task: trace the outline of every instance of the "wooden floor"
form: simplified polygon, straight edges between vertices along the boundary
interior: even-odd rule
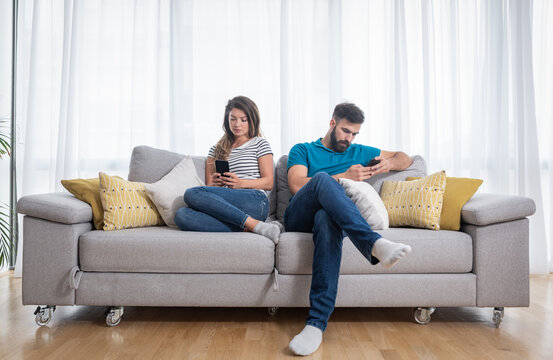
[[[35,306],[21,306],[21,281],[8,272],[0,275],[0,359],[267,359],[293,357],[287,348],[288,342],[303,326],[307,308],[281,308],[276,316],[269,316],[265,308],[126,308],[122,321],[118,326],[110,328],[105,325],[105,308],[79,306],[75,307],[58,307],[50,324],[41,328],[35,324],[33,313]],[[332,317],[321,347],[311,358],[320,359],[553,359],[553,277],[531,277],[531,306],[527,308],[506,308],[504,321],[498,330],[491,323],[492,308],[439,308],[428,325],[422,326],[414,323],[412,309],[402,308],[337,308]]]

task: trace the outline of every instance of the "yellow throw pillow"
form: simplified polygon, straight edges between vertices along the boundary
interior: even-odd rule
[[[446,179],[446,172],[443,170],[436,173],[415,181],[385,181],[382,186],[381,197],[388,212],[390,227],[395,226],[410,226],[435,230],[440,230],[440,216],[442,211],[443,197],[445,191]]]
[[[91,206],[92,210],[93,218],[95,229],[100,230],[103,228],[103,221],[104,211],[100,197],[99,180],[98,178],[92,178],[88,179],[81,179],[61,180],[62,185],[72,194],[78,199],[87,203]]]
[[[483,182],[483,180],[479,179],[447,177],[443,202],[443,208],[440,220],[440,229],[445,230],[459,230],[460,228],[461,210],[464,205],[474,194]],[[408,177],[406,181],[421,179],[416,177]]]
[[[159,225],[163,225],[164,223],[155,206],[148,196],[145,188],[144,183],[126,181],[122,179],[110,176],[104,173],[99,172],[100,196],[104,210],[104,230],[113,230],[129,228]]]

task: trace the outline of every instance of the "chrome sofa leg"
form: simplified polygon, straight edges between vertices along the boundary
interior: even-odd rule
[[[106,324],[111,327],[115,326],[119,324],[124,313],[124,309],[123,305],[118,307],[112,307],[108,308],[108,310],[106,314]]]
[[[435,312],[436,308],[434,307],[419,307],[414,309],[414,316],[415,322],[419,323],[417,324],[425,325],[429,323],[431,319],[431,315]]]
[[[499,327],[503,319],[504,315],[504,307],[495,307],[493,313],[492,319],[494,324],[494,327],[497,328]]]
[[[56,310],[56,306],[48,305],[44,307],[38,306],[34,313],[35,317],[35,321],[37,325],[41,326],[45,326],[46,325],[50,322],[53,316],[54,311]]]

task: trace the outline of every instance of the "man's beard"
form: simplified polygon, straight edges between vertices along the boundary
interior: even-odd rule
[[[336,128],[334,128],[331,133],[330,135],[331,145],[332,149],[336,152],[340,152],[340,153],[344,152],[348,149],[351,144],[346,140],[342,140],[338,141],[336,138],[335,131]]]

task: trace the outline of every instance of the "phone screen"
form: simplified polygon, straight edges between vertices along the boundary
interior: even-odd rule
[[[222,160],[216,160],[215,162],[216,172],[220,173],[221,175],[225,173],[226,172],[230,172],[229,165],[228,161]],[[223,176],[225,176],[224,174]]]
[[[370,167],[374,166],[380,163],[381,161],[382,160],[377,160],[373,159],[365,166]]]

